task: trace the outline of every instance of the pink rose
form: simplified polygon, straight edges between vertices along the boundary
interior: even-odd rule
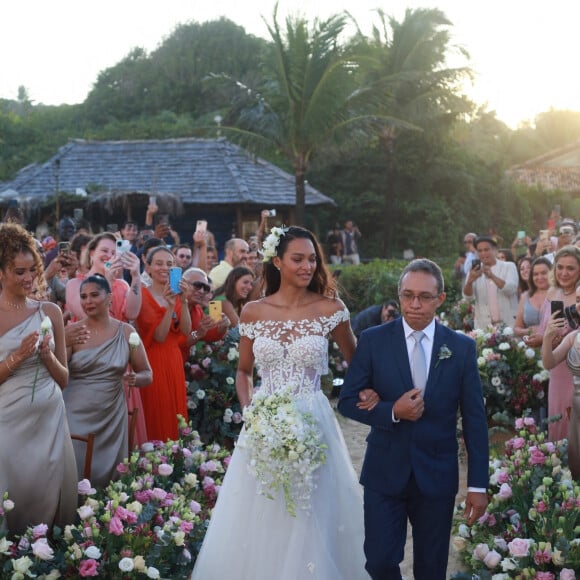
[[[546,511],[547,509],[546,503],[541,500],[537,503],[536,510],[540,513],[542,513]]]
[[[109,532],[114,535],[119,536],[123,534],[124,530],[122,522],[119,517],[115,516],[114,515],[109,523]]]
[[[504,471],[500,471],[500,472],[498,475],[498,483],[502,484],[507,482],[509,479],[509,475],[508,473]]]
[[[512,490],[509,484],[507,483],[503,483],[500,487],[500,489],[497,495],[500,499],[508,499],[512,497]]]
[[[525,439],[521,437],[517,437],[512,439],[512,445],[514,449],[520,449],[524,447],[525,443]]]
[[[551,572],[543,572],[537,571],[535,577],[534,575],[535,580],[555,580],[555,575]]]
[[[201,363],[204,368],[208,368],[210,366],[211,362],[211,358],[207,357],[201,361]]]
[[[98,576],[98,565],[96,560],[92,559],[82,560],[79,566],[79,572],[80,576],[85,577],[94,576]]]
[[[38,538],[32,545],[32,551],[34,555],[38,558],[42,560],[50,560],[54,557],[54,553],[48,542],[47,538]]]
[[[530,464],[533,465],[541,465],[545,464],[546,460],[546,458],[542,451],[536,448],[535,449],[531,449],[530,458]]]
[[[92,495],[96,493],[96,492],[95,488],[92,488],[91,485],[90,481],[88,479],[84,479],[80,481],[79,480],[77,488],[78,490],[78,494],[83,495]]]
[[[45,536],[48,530],[48,526],[45,524],[41,524],[37,525],[32,528],[33,536],[34,540]]]
[[[545,446],[548,453],[554,453],[556,450],[556,448],[553,442],[549,441],[547,442],[545,442]]]
[[[473,552],[473,556],[475,559],[483,561],[485,557],[486,557],[490,550],[487,544],[481,543],[477,544]]]
[[[198,514],[201,510],[201,506],[197,501],[193,500],[192,500],[189,505],[190,509],[193,513]]]
[[[524,421],[522,418],[518,418],[515,422],[515,428],[519,430],[521,430],[524,426]]]
[[[535,425],[535,420],[531,417],[525,417],[523,420],[524,425],[528,426],[532,426]]]
[[[482,562],[490,569],[496,568],[502,558],[500,554],[496,550],[492,550],[487,553]]]
[[[116,469],[118,473],[122,474],[126,474],[130,472],[130,468],[128,464],[124,463],[121,463],[117,465]]]
[[[508,549],[511,556],[518,557],[524,557],[528,556],[529,552],[529,540],[520,538],[516,538],[508,544]]]
[[[154,488],[152,491],[152,497],[158,500],[162,501],[166,499],[167,495],[168,495],[166,491],[160,488]]]
[[[546,549],[547,550],[537,550],[534,555],[534,560],[537,565],[548,564],[551,560],[551,551]]]
[[[574,570],[566,568],[563,568],[560,573],[560,579],[558,580],[576,580],[576,576]]]
[[[173,471],[173,467],[167,463],[163,463],[158,466],[158,471],[159,475],[163,476],[167,476],[171,475]]]

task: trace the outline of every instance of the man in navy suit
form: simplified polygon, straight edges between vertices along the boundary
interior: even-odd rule
[[[342,387],[338,407],[343,415],[371,426],[361,477],[365,495],[365,541],[366,569],[374,580],[401,580],[399,564],[403,560],[408,519],[413,529],[413,570],[415,580],[445,580],[455,497],[458,490],[458,445],[456,433],[457,411],[461,411],[464,437],[468,454],[468,489],[465,512],[469,526],[484,514],[487,504],[488,468],[489,454],[487,425],[474,341],[435,322],[435,312],[445,299],[443,276],[439,267],[429,259],[411,261],[402,272],[398,288],[402,318],[364,331]],[[361,409],[365,395],[360,392],[369,387],[375,390],[380,400],[372,410]]]

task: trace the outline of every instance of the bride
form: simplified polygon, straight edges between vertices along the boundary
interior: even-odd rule
[[[334,413],[320,387],[320,376],[328,372],[328,335],[337,343],[346,360],[350,361],[355,349],[355,341],[350,327],[348,310],[336,296],[335,286],[324,264],[319,244],[311,231],[294,226],[287,228],[274,228],[264,243],[266,296],[246,305],[240,319],[240,355],[235,387],[242,407],[250,405],[253,393],[252,370],[256,361],[262,385],[255,392],[281,393],[292,387],[295,406],[314,418],[325,445],[325,462],[314,471],[315,486],[310,495],[308,510],[297,507],[293,516],[282,490],[263,492],[250,469],[251,440],[246,428],[241,433],[221,489],[193,574],[194,580],[233,578],[244,580],[294,580],[310,578],[320,580],[355,580],[368,578],[363,551],[364,536],[362,494]],[[370,410],[378,400],[375,391],[367,390],[358,406]]]

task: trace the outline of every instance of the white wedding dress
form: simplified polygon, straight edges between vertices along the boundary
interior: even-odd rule
[[[193,580],[307,580],[356,580],[369,578],[364,568],[365,561],[363,550],[364,535],[362,493],[336,418],[327,398],[320,389],[320,376],[328,372],[328,334],[340,323],[350,318],[347,310],[339,310],[333,316],[299,321],[264,321],[240,325],[241,334],[254,340],[253,349],[261,380],[261,388],[271,392],[298,384],[295,394],[299,407],[315,416],[327,447],[325,464],[316,469],[317,486],[312,494],[310,512],[297,508],[295,518],[288,513],[282,491],[272,500],[258,493],[257,481],[248,469],[248,453],[244,446],[245,435],[242,431],[224,480],[193,574]]]

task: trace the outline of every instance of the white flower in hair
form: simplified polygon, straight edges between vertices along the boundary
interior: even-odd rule
[[[277,255],[277,248],[280,242],[280,237],[286,234],[287,228],[281,227],[272,227],[270,233],[266,238],[263,243],[263,262],[268,262]]]

